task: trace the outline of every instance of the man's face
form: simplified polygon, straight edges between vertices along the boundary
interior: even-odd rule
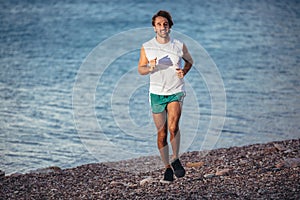
[[[166,18],[159,16],[155,18],[154,29],[154,30],[158,35],[159,36],[163,38],[165,38],[169,36],[170,29],[168,21]]]

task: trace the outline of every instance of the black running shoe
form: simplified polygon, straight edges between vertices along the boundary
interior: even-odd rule
[[[174,175],[173,177],[174,174],[172,169],[171,168],[167,168],[164,174],[164,178],[159,182],[166,183],[171,183],[174,179]]]
[[[185,175],[185,170],[181,164],[182,163],[178,160],[180,159],[177,159],[171,163],[171,165],[174,171],[176,177],[179,178],[184,177]]]

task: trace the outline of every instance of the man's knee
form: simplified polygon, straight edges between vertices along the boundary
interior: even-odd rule
[[[167,145],[167,132],[165,131],[159,131],[157,137],[157,143],[159,148],[161,148]]]
[[[177,132],[178,134],[179,128],[177,125],[170,125],[169,127],[169,131],[171,135],[176,136]]]

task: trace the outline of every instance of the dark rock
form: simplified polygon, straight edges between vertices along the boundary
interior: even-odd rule
[[[184,153],[181,157],[183,165],[186,166],[186,176],[179,179],[175,179],[173,183],[166,185],[159,182],[163,175],[164,169],[152,170],[146,165],[151,165],[152,160],[155,164],[162,164],[157,162],[157,157],[144,157],[140,159],[132,159],[128,161],[122,161],[118,163],[99,163],[84,165],[71,169],[62,169],[54,167],[33,171],[33,173],[4,176],[0,183],[0,195],[2,199],[300,199],[300,139],[262,144],[255,144],[247,146],[216,149],[204,153],[198,152],[190,152]],[[131,172],[126,169],[138,169]],[[146,170],[143,170],[144,162]],[[145,184],[140,183],[144,180]]]

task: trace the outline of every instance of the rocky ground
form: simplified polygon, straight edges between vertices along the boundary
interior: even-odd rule
[[[46,169],[37,170],[27,174],[15,174],[8,176],[1,176],[0,183],[0,199],[300,199],[300,139],[261,144],[257,144],[241,147],[235,147],[218,149],[207,152],[192,152],[184,153],[181,157],[182,162],[185,167],[187,172],[185,177],[177,180],[170,184],[163,184],[159,182],[163,173],[163,169],[155,169],[148,172],[142,172],[142,170],[133,170],[129,172],[132,166],[146,166],[157,161],[156,157],[146,157],[119,162],[117,168],[115,165],[102,163],[84,165],[71,169],[61,169],[57,167],[50,167]]]

